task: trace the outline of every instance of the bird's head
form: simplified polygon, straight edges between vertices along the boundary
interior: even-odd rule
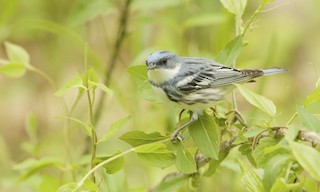
[[[149,55],[146,60],[146,65],[148,70],[159,69],[171,69],[175,68],[178,62],[178,58],[174,53],[167,51],[158,51]]]
[[[149,55],[146,60],[146,64],[148,72],[148,77],[150,81],[150,82],[157,83],[162,83],[171,79],[175,78],[175,77],[178,73],[181,67],[181,65],[178,55],[177,57],[174,53],[167,51],[158,51]]]

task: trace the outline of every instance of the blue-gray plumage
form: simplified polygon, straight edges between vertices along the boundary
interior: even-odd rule
[[[213,106],[214,102],[221,100],[234,86],[233,85],[237,83],[243,83],[248,82],[257,77],[285,72],[285,70],[281,68],[259,69],[238,69],[229,67],[208,59],[203,58],[185,57],[176,56],[174,53],[167,51],[159,51],[149,55],[146,60],[149,81],[157,93],[163,96],[167,100],[176,105],[184,109],[191,110],[193,113],[191,121],[177,130],[173,135],[175,138],[183,128],[187,126],[198,118],[198,114],[201,114],[205,109]]]

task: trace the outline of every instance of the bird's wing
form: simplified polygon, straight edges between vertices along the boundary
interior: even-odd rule
[[[187,92],[191,92],[202,89],[219,87],[239,82],[248,81],[253,78],[263,75],[263,72],[260,70],[240,70],[225,66],[214,62],[210,60],[204,60],[198,59],[194,60],[187,58],[188,66],[181,70],[180,74],[183,78],[175,84],[179,90]]]

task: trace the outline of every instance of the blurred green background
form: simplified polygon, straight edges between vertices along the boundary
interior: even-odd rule
[[[15,79],[0,75],[0,191],[55,191],[56,187],[71,179],[79,180],[88,167],[47,168],[22,182],[17,181],[22,172],[12,168],[18,163],[30,159],[38,159],[44,157],[54,157],[64,161],[68,164],[87,162],[88,140],[79,125],[73,124],[65,128],[64,121],[56,116],[66,115],[62,101],[53,95],[56,90],[75,75],[84,72],[85,44],[88,46],[88,64],[98,72],[99,80],[103,83],[118,33],[119,19],[124,6],[124,0],[96,0],[44,1],[0,0],[0,59],[7,58],[3,43],[6,41],[20,45],[30,54],[31,64],[48,74],[54,81],[56,85],[51,85],[38,74],[27,72],[23,77]],[[175,126],[179,110],[146,100],[140,92],[126,68],[131,65],[144,65],[146,56],[157,49],[174,51],[179,55],[205,57],[213,59],[235,35],[235,27],[234,16],[227,11],[218,0],[165,0],[161,1],[139,0],[132,0],[128,21],[127,33],[121,47],[108,85],[115,93],[111,96],[107,96],[102,115],[96,126],[98,136],[104,133],[112,123],[121,118],[130,115],[131,119],[117,136],[97,149],[99,154],[110,153],[117,149],[128,150],[129,146],[116,138],[127,131],[140,130],[148,132],[157,131],[164,133]],[[256,83],[248,85],[250,89],[266,96],[276,104],[278,113],[277,121],[279,125],[284,124],[307,95],[314,89],[320,73],[320,1],[314,0],[307,1],[295,0],[275,0],[264,8],[263,12],[259,14],[244,38],[245,45],[237,61],[237,68],[264,68],[278,66],[288,69],[288,73],[261,79]],[[156,185],[164,175],[176,169],[170,168],[164,170],[146,165],[137,159],[136,155],[127,155],[125,169],[109,177],[110,182],[115,182],[117,187],[114,191],[121,190],[139,191]],[[232,156],[222,166],[214,176],[204,179],[199,190],[226,191],[243,191],[237,168],[232,165]],[[253,108],[239,96],[240,110],[248,121],[258,121]],[[84,97],[76,107],[73,116],[84,120],[88,120],[88,107]],[[249,0],[242,20],[247,21],[259,4],[259,0]],[[27,131],[26,122],[32,113],[37,121],[37,131]],[[66,103],[70,108],[76,96],[76,89],[65,96]],[[70,173],[70,169],[76,169],[75,176]],[[123,184],[128,184],[128,189],[123,189]],[[97,98],[102,95],[97,91]]]

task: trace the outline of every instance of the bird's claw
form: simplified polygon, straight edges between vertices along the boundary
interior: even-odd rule
[[[171,135],[171,139],[172,143],[177,143],[178,141],[182,141],[186,138],[181,134],[180,130],[178,130],[174,131]]]

